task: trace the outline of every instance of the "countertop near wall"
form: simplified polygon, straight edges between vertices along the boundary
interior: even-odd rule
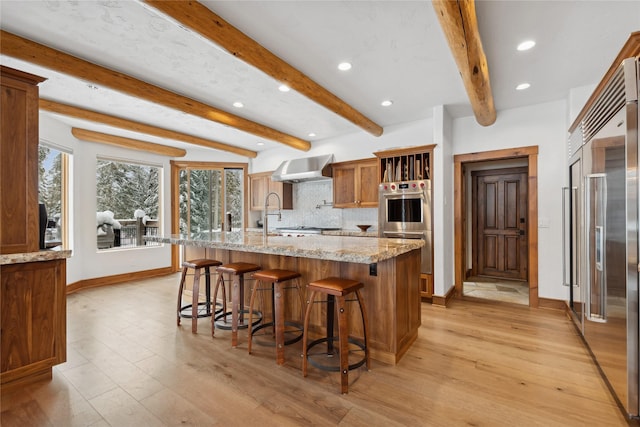
[[[71,250],[42,250],[42,251],[22,253],[0,254],[0,265],[18,264],[25,263],[46,261],[69,258],[71,255]]]

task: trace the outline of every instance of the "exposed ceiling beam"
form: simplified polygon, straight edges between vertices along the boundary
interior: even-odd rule
[[[82,59],[48,47],[0,29],[0,54],[5,55],[39,65],[61,73],[69,75],[113,89],[138,98],[197,116],[238,129],[242,131],[284,144],[299,150],[308,151],[311,146],[310,142],[304,140],[232,114],[203,103],[137,79],[133,77],[92,63]]]
[[[255,41],[213,12],[204,5],[195,1],[166,1],[144,0],[146,4],[152,6],[215,43],[239,59],[253,66],[319,104],[375,136],[381,136],[384,129],[357,110]]]
[[[128,138],[102,133],[80,128],[72,127],[71,133],[77,138],[81,140],[117,146],[129,149],[157,154],[172,157],[184,157],[186,154],[186,150],[174,147]]]
[[[457,65],[478,124],[485,126],[492,125],[496,119],[496,112],[493,99],[487,63],[478,29],[474,0],[432,0],[437,16]]]
[[[100,123],[119,128],[184,142],[205,147],[229,152],[248,157],[253,158],[257,157],[257,152],[194,136],[129,120],[73,106],[72,106],[41,98],[39,102],[40,109],[45,111]]]

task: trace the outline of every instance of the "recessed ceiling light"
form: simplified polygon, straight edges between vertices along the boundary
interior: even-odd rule
[[[263,146],[266,144],[263,142],[257,142],[257,145],[259,146]]]
[[[521,43],[517,46],[517,50],[520,51],[524,51],[528,50],[532,48],[536,45],[535,41],[531,40],[528,40]]]
[[[233,103],[233,106],[237,108],[242,108],[244,106],[242,102],[237,101]]]
[[[524,90],[529,88],[530,86],[530,84],[528,83],[520,83],[516,88],[516,90]]]
[[[316,135],[316,134],[312,132],[307,135],[310,137],[315,137]]]
[[[346,71],[351,69],[352,68],[352,64],[348,62],[343,62],[338,65],[338,69],[342,71]]]
[[[282,92],[286,92],[290,91],[289,85],[288,87],[286,84],[281,84],[278,89]]]
[[[393,104],[393,101],[389,100],[385,100],[381,102],[381,105],[387,107],[385,106],[389,106]]]

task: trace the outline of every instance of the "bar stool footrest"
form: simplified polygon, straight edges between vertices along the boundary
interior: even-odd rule
[[[227,311],[229,312],[216,314],[214,322],[216,328],[223,330],[232,330],[232,320],[231,322],[232,313],[231,311]],[[248,316],[244,316],[249,313],[249,309],[244,309],[240,311],[240,313],[246,321],[238,324],[238,329],[246,329],[248,326]],[[254,320],[252,324],[254,327],[262,321],[263,317],[262,312],[254,310],[253,312]],[[226,313],[227,320],[225,323],[224,317]]]
[[[207,313],[207,302],[198,302],[198,313],[197,317],[200,318],[209,317],[213,314],[217,315],[217,314],[221,313],[223,307],[221,303],[215,303],[215,310],[210,310],[214,307],[214,303],[209,303],[210,309]],[[192,310],[192,304],[187,304],[189,305],[182,306],[180,312],[180,318],[192,318],[191,312]]]
[[[303,336],[303,327],[300,323],[291,321],[285,321],[284,324],[286,326],[291,326],[297,328],[284,331],[285,335],[294,333],[298,334],[292,338],[285,340],[284,345],[288,345],[293,344],[301,340]],[[256,332],[260,330],[265,328],[274,326],[274,322],[265,323],[261,324],[252,327],[252,333],[255,343],[262,346],[275,347],[275,340],[265,341],[255,340],[256,336]]]
[[[326,352],[311,354],[308,352],[315,346],[323,343],[327,343],[330,339],[334,342],[339,342],[339,337],[328,338],[330,337],[325,337],[313,341],[307,345],[307,359],[310,364],[315,367],[322,370],[334,372],[340,372],[338,346],[333,346],[333,353],[327,354]],[[348,369],[351,370],[355,369],[365,364],[366,360],[365,345],[363,341],[349,337],[348,342],[357,346],[363,351],[363,358],[354,363],[348,365]],[[322,356],[329,360],[333,360],[337,363],[334,365],[323,364],[314,358],[316,356]]]

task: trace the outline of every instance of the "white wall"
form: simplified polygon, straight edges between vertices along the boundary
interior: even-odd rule
[[[495,124],[488,127],[479,126],[473,116],[454,120],[453,154],[461,154],[525,146],[539,146],[538,167],[538,212],[539,224],[544,225],[538,229],[538,247],[539,259],[538,266],[539,288],[538,293],[540,297],[559,299],[567,299],[567,288],[562,286],[562,221],[561,192],[566,179],[566,139],[568,126],[567,119],[567,103],[563,101],[542,104],[504,111],[500,111]]]
[[[375,157],[374,152],[397,147],[408,147],[433,144],[432,130],[433,122],[431,118],[395,126],[386,127],[382,136],[375,137],[363,131],[359,131],[335,138],[313,142],[313,147],[307,152],[284,147],[261,152],[257,158],[251,160],[250,167],[251,173],[275,170],[281,162],[288,159],[314,156],[324,154],[334,154],[334,162],[339,162],[358,159]]]
[[[454,284],[454,239],[453,185],[453,159],[452,155],[453,143],[453,121],[444,106],[434,107],[433,141],[437,145],[434,150],[432,186],[433,190],[434,224],[433,236],[434,240],[434,294],[444,296]]]
[[[70,223],[72,256],[67,261],[67,283],[71,284],[82,280],[171,266],[170,245],[157,247],[104,250],[98,251],[96,243],[96,160],[98,156],[127,160],[139,161],[163,167],[161,198],[161,227],[163,234],[170,234],[170,158],[138,151],[78,140],[71,133],[71,127],[45,113],[40,113],[39,120],[40,139],[52,144],[72,151],[72,190]],[[230,154],[196,148],[188,151],[188,155],[180,160],[247,162],[246,158]]]

